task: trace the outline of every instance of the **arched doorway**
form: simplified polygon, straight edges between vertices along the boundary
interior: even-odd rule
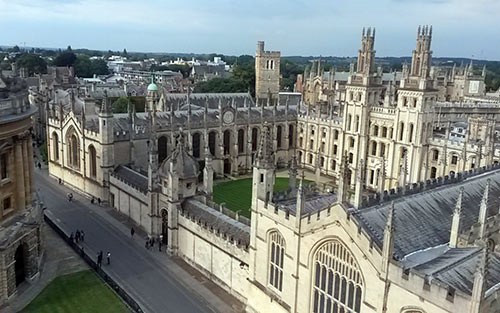
[[[230,174],[231,172],[231,164],[230,159],[226,158],[225,160],[224,158],[224,174]]]
[[[16,286],[20,285],[25,279],[25,269],[24,256],[24,252],[23,245],[19,245],[15,253],[15,268]]]
[[[161,211],[162,221],[162,243],[166,245],[168,244],[168,213],[166,209],[164,209]]]

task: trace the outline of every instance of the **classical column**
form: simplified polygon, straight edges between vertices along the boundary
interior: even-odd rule
[[[20,209],[25,207],[25,193],[24,189],[25,189],[23,169],[23,163],[22,142],[17,140],[15,143],[15,155],[16,189],[17,196],[16,199],[16,208]]]
[[[22,142],[23,148],[23,160],[24,176],[24,180],[25,196],[26,206],[29,206],[31,203],[31,192],[30,173],[30,169],[33,165],[32,163],[30,164],[26,162],[29,162],[28,149],[28,141],[26,137]]]

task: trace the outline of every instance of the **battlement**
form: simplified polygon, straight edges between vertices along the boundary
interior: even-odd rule
[[[461,182],[474,177],[478,176],[487,172],[500,169],[500,163],[495,163],[456,174],[452,173],[444,176],[416,183],[409,184],[403,187],[399,187],[395,189],[386,190],[381,193],[377,193],[363,198],[361,208],[371,207],[380,204],[389,202],[402,197],[437,188],[442,186]]]
[[[264,48],[265,42],[263,41],[258,41],[257,44],[256,56],[276,57],[280,57],[281,53],[280,51],[265,51]]]

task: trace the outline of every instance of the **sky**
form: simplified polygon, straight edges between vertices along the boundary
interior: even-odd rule
[[[280,50],[282,55],[325,56],[355,56],[360,45],[362,27],[376,27],[375,48],[378,56],[409,56],[414,48],[418,25],[433,25],[433,56],[447,56],[494,60],[500,60],[500,0],[494,0],[158,0],[0,0],[0,45],[11,45],[61,48],[65,47],[120,51],[125,48],[129,51],[187,53],[219,53],[231,55],[254,54],[257,40],[266,41],[266,50]]]

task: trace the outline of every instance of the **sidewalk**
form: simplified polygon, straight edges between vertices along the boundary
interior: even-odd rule
[[[147,234],[132,224],[129,218],[120,214],[110,207],[94,205],[91,204],[89,199],[79,194],[74,193],[74,202],[84,206],[86,211],[106,224],[109,224],[108,230],[121,237],[121,241],[128,242],[127,245],[134,249],[148,259],[152,258],[158,271],[163,272],[174,278],[175,282],[181,285],[192,293],[199,296],[209,307],[214,308],[220,312],[244,312],[245,305],[216,285],[199,272],[179,258],[175,258],[168,257],[165,251],[159,252],[158,245],[148,251],[144,246]],[[66,187],[57,183],[54,179],[48,177],[46,169],[41,171],[37,170],[37,176],[42,176],[44,185],[60,192],[65,195],[68,191]],[[136,232],[133,239],[129,237],[132,225]],[[93,247],[86,248],[86,250],[94,250]]]

